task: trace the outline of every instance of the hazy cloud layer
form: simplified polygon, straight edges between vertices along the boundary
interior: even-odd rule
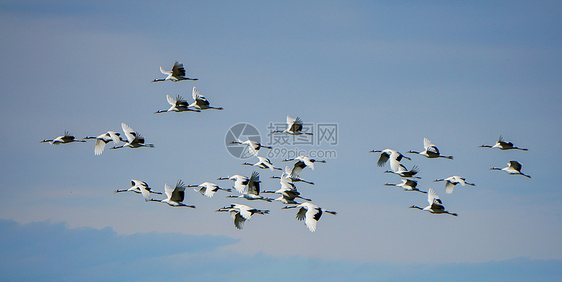
[[[109,228],[101,229],[83,228],[69,229],[62,223],[37,222],[22,225],[8,220],[0,220],[0,233],[2,237],[0,244],[0,279],[5,280],[36,280],[49,281],[72,280],[131,280],[150,281],[167,279],[182,280],[238,281],[257,280],[281,281],[292,280],[332,281],[350,279],[357,281],[385,280],[404,281],[418,280],[425,281],[437,276],[442,280],[469,281],[509,280],[514,281],[527,281],[531,280],[554,281],[562,278],[562,260],[530,260],[525,258],[474,264],[431,264],[421,261],[411,261],[406,264],[376,263],[355,263],[342,261],[305,258],[294,256],[274,257],[264,254],[242,255],[220,249],[224,246],[236,243],[236,239],[214,236],[197,236],[172,233],[142,233],[131,235],[119,235]],[[422,255],[413,257],[422,260],[429,257]]]

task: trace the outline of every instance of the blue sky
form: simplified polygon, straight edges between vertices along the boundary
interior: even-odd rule
[[[539,273],[546,280],[560,279],[561,242],[561,193],[553,179],[561,152],[561,89],[562,5],[554,1],[508,1],[459,3],[395,1],[388,3],[378,1],[265,3],[252,1],[224,2],[139,2],[3,1],[0,5],[1,64],[0,69],[1,144],[0,207],[3,258],[16,258],[0,274],[13,280],[51,275],[52,279],[95,277],[100,270],[121,277],[128,264],[170,265],[180,276],[190,262],[189,276],[215,281],[226,277],[209,267],[194,267],[193,261],[214,262],[228,273],[255,280],[264,275],[280,272],[279,265],[294,267],[305,277],[354,277],[358,280],[423,279],[437,271],[452,279],[478,279],[475,273],[487,273],[486,280],[525,279],[529,273]],[[197,210],[182,210],[143,201],[138,195],[113,194],[113,190],[127,187],[131,178],[145,180],[157,191],[181,178],[189,185],[209,181],[226,186],[232,183],[215,181],[217,177],[254,171],[229,154],[224,145],[225,133],[236,123],[247,122],[259,129],[264,139],[268,124],[284,122],[287,115],[299,116],[307,123],[337,123],[339,138],[337,146],[293,146],[286,149],[337,150],[337,157],[301,174],[317,185],[297,185],[301,192],[322,207],[340,212],[337,216],[323,215],[316,233],[310,233],[302,223],[295,220],[293,211],[282,211],[278,203],[248,203],[258,208],[270,208],[272,214],[249,221],[243,230],[235,230],[229,216],[212,212],[232,201],[219,194],[210,200],[188,190],[187,203],[197,205]],[[402,152],[421,149],[426,136],[454,160],[429,160],[415,155],[403,164],[420,166],[420,189],[434,188],[450,211],[460,213],[458,218],[423,213],[406,207],[426,204],[425,195],[408,193],[382,185],[401,181],[396,176],[384,174],[369,150],[393,148]],[[100,156],[93,155],[93,143],[51,146],[38,141],[58,136],[66,129],[79,138],[119,129],[123,121],[144,135],[157,148],[107,151]],[[166,95],[190,97],[194,85],[222,112],[152,114],[157,110],[167,108]],[[175,59],[184,63],[189,74],[200,81],[149,83],[161,75],[157,67],[170,68]],[[433,180],[457,174],[467,177],[476,187],[459,187],[450,196]],[[508,152],[477,148],[480,144],[493,144],[500,134],[530,151]],[[515,159],[521,162],[530,179],[487,170]],[[257,273],[247,273],[233,267],[232,257],[263,262]],[[160,266],[133,274],[150,281],[164,271]],[[276,189],[279,185],[267,170],[261,172],[264,189]],[[72,270],[45,258],[57,253],[61,262],[76,262]],[[14,248],[42,238],[35,248]],[[32,272],[27,265],[34,260],[39,267]],[[71,246],[83,246],[88,258]],[[163,243],[148,242],[152,236]],[[271,160],[282,167],[281,158]]]

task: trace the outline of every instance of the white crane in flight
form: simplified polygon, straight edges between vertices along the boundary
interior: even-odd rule
[[[487,148],[497,148],[501,150],[516,150],[527,151],[529,150],[525,148],[521,148],[514,146],[515,145],[511,142],[505,141],[501,135],[500,134],[498,141],[493,145],[482,145],[478,147]]]
[[[276,134],[274,133],[286,133],[292,135],[303,135],[301,134],[310,135],[314,135],[310,132],[303,132],[302,130],[304,129],[302,120],[298,117],[294,118],[287,115],[286,124],[287,122],[287,128],[281,131],[282,130],[275,130],[270,133]]]
[[[250,207],[246,205],[233,203],[229,206],[226,206],[215,211],[218,212],[229,212],[231,216],[234,221],[234,225],[238,230],[242,229],[246,220],[250,220],[254,214],[260,214],[262,215],[269,214],[269,210],[261,210]]]
[[[457,216],[457,214],[455,213],[448,212],[445,208],[441,200],[437,194],[436,194],[432,188],[429,188],[428,195],[428,199],[429,205],[424,208],[418,207],[420,206],[412,205],[410,208],[418,209],[423,211],[427,211],[433,214],[448,214],[453,216]]]
[[[385,149],[383,150],[372,150],[369,152],[374,153],[380,153],[380,156],[377,162],[377,166],[382,167],[386,164],[389,159],[398,161],[399,164],[403,158],[406,159],[410,160],[412,159],[408,157],[393,149]],[[393,162],[390,163],[393,164]]]
[[[429,139],[425,138],[424,139],[424,151],[420,152],[419,152],[412,150],[411,150],[406,153],[411,153],[418,154],[424,156],[428,158],[442,158],[451,159],[452,161],[453,157],[451,156],[445,156],[440,154],[439,150]]]
[[[179,95],[175,98],[169,95],[166,96],[168,102],[171,106],[166,110],[158,110],[155,114],[159,113],[174,112],[184,112],[186,111],[199,112],[201,111],[197,109],[193,109],[188,106],[190,106],[188,102],[184,98]]]
[[[393,186],[400,187],[405,191],[414,191],[422,193],[427,193],[427,192],[419,190],[417,187],[418,182],[414,180],[408,179],[402,179],[402,183],[397,184],[387,183],[383,185],[388,186]]]
[[[145,196],[145,200],[149,201],[162,202],[167,204],[173,207],[182,207],[197,208],[193,205],[188,205],[183,202],[185,198],[185,191],[186,185],[181,181],[183,180],[179,180],[174,188],[170,187],[166,182],[165,187],[165,194],[168,197],[162,200],[154,199],[148,199],[146,193],[142,195]],[[144,191],[142,188],[140,192]]]
[[[193,86],[192,95],[194,102],[189,105],[189,107],[199,110],[206,110],[210,109],[219,110],[223,110],[223,108],[221,107],[214,107],[210,106],[210,102],[206,99],[206,97],[201,94],[200,93],[195,86],[194,88]]]
[[[192,78],[186,77],[186,72],[184,67],[182,63],[176,61],[173,66],[171,71],[168,71],[164,70],[161,66],[160,69],[161,73],[167,75],[167,77],[163,79],[155,79],[151,82],[167,81],[171,81],[175,82],[185,80],[199,80],[196,78]]]
[[[319,220],[324,212],[335,215],[338,212],[325,210],[314,204],[310,202],[304,202],[300,204],[295,206],[286,206],[281,209],[289,209],[298,208],[296,216],[297,220],[301,221],[304,220],[306,225],[311,232],[315,232],[316,230],[318,220]]]
[[[145,140],[144,137],[137,132],[133,130],[130,126],[124,123],[121,124],[127,140],[126,144],[120,146],[116,146],[109,149],[117,149],[125,147],[133,148],[137,148],[144,147],[154,148],[154,144],[145,144]]]
[[[196,185],[190,185],[186,186],[195,189],[193,190],[198,192],[202,195],[207,197],[212,198],[217,191],[222,190],[228,192],[229,192],[233,191],[229,188],[222,188],[220,187],[216,184],[209,182],[203,182],[203,183]]]
[[[71,134],[67,131],[65,131],[64,134],[53,139],[46,139],[41,141],[40,143],[49,143],[53,145],[57,145],[62,144],[77,142],[86,142],[86,140],[79,140],[74,137],[76,136],[70,135]]]
[[[276,167],[271,163],[270,159],[263,157],[259,156],[255,156],[258,158],[258,162],[254,163],[254,164],[246,162],[245,161],[242,165],[254,166],[263,169],[268,169],[272,171],[275,170],[283,170],[280,168]]]
[[[463,186],[467,185],[471,186],[475,186],[475,184],[473,183],[466,182],[466,178],[458,176],[454,175],[456,176],[451,176],[446,178],[433,180],[435,181],[433,182],[440,182],[445,181],[445,187],[447,195],[452,193],[455,186],[459,184]]]
[[[528,178],[530,178],[532,177],[521,172],[522,165],[518,162],[513,160],[511,161],[507,162],[508,166],[503,168],[493,167],[489,169],[492,170],[502,170],[512,175],[520,175],[524,176]]]
[[[153,191],[145,181],[131,179],[131,187],[127,189],[118,189],[114,191],[114,193],[129,192],[133,192],[138,194],[142,193],[142,189],[144,189],[150,193],[157,194],[161,195],[163,193]]]

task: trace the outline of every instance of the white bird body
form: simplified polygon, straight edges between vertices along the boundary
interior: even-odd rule
[[[324,210],[318,206],[310,202],[304,202],[300,204],[295,206],[286,206],[282,209],[298,208],[296,219],[300,221],[304,220],[306,225],[311,232],[315,232],[317,227],[317,222],[321,217],[323,212],[329,213],[334,215],[338,214],[333,211]]]
[[[478,147],[489,148],[496,148],[502,150],[516,150],[527,151],[529,150],[525,148],[521,148],[514,146],[515,145],[511,142],[505,141],[501,135],[500,136],[497,142],[493,145],[492,146],[488,145],[482,145]]]
[[[242,164],[245,165],[254,166],[263,169],[268,169],[272,171],[275,170],[281,170],[281,168],[273,167],[275,166],[271,163],[270,159],[263,157],[259,156],[255,156],[258,158],[258,162],[253,164],[245,162],[245,163]]]
[[[154,192],[145,181],[131,179],[131,187],[127,189],[118,189],[114,191],[114,193],[129,192],[133,192],[138,194],[142,193],[142,189],[144,189],[149,193],[157,194],[161,195],[163,193],[159,192]]]
[[[85,140],[78,140],[67,131],[65,131],[64,134],[53,139],[46,139],[41,141],[40,143],[49,143],[53,145],[57,145],[62,144],[77,142],[81,142],[82,143],[87,141]]]
[[[154,144],[145,144],[145,139],[139,133],[134,131],[131,127],[124,123],[121,124],[127,140],[126,144],[119,146],[112,147],[111,149],[117,149],[125,147],[133,148],[137,148],[144,147],[154,148]]]
[[[121,141],[125,142],[127,141],[123,140],[120,136],[120,133],[113,131],[107,131],[107,132],[97,136],[96,137],[90,136],[85,137],[84,139],[95,139],[94,151],[95,155],[100,155],[102,154],[107,143],[112,142],[113,142],[114,146],[118,146]]]
[[[423,193],[427,193],[427,192],[419,190],[417,187],[418,182],[414,180],[408,179],[402,179],[402,183],[396,184],[386,183],[385,186],[393,186],[400,187],[405,191],[414,191]]]
[[[221,107],[212,107],[209,102],[206,98],[206,97],[201,94],[200,93],[197,89],[196,87],[193,87],[192,93],[192,97],[194,101],[193,103],[188,106],[190,107],[199,110],[215,109],[216,110],[223,110],[223,108]]]
[[[532,177],[521,172],[522,165],[518,162],[513,160],[507,163],[508,165],[507,167],[501,168],[493,167],[489,169],[492,170],[501,170],[505,171],[511,175],[521,175],[527,177],[527,178],[531,178]]]
[[[210,182],[204,182],[198,185],[191,185],[187,186],[195,189],[193,190],[198,192],[202,195],[207,197],[212,198],[217,191],[221,190],[229,192],[233,191],[229,188],[222,188],[215,184]]]
[[[168,103],[172,106],[166,110],[159,110],[154,114],[158,113],[173,112],[186,112],[184,111],[200,112],[200,110],[190,108],[190,106],[188,102],[179,95],[175,98],[169,95],[167,95],[167,99]]]
[[[428,199],[429,205],[424,208],[419,207],[414,205],[410,207],[424,211],[427,211],[434,214],[448,214],[453,216],[457,216],[457,214],[455,213],[451,213],[446,210],[445,209],[441,200],[439,197],[432,188],[429,188],[428,195]]]
[[[407,152],[417,154],[424,156],[428,158],[442,158],[451,159],[452,161],[453,157],[451,156],[445,156],[440,154],[439,150],[429,139],[425,138],[424,139],[424,148],[425,150],[421,152],[411,150]]]
[[[261,210],[250,207],[246,205],[233,203],[229,206],[219,209],[215,212],[229,212],[231,216],[234,221],[234,226],[238,229],[242,229],[245,221],[251,219],[254,214],[260,214],[262,215],[269,214],[269,210]]]
[[[312,133],[308,132],[303,132],[303,124],[302,120],[298,117],[294,118],[287,115],[286,124],[287,122],[287,128],[282,131],[278,130],[276,130],[270,133],[286,133],[292,135],[301,135],[303,134],[308,135],[313,135]]]
[[[456,176],[452,176],[442,179],[437,179],[433,182],[436,182],[445,181],[445,185],[446,193],[450,195],[453,191],[455,186],[459,184],[463,186],[467,185],[474,186],[475,186],[475,184],[466,182],[466,179],[462,177],[458,176],[454,175]]]
[[[247,186],[247,190],[242,194],[237,196],[233,195],[228,196],[227,198],[243,198],[249,200],[263,200],[269,202],[273,201],[273,199],[267,198],[265,198],[259,195],[260,193],[260,186],[259,173],[258,173],[254,171],[251,176],[248,182]]]
[[[242,194],[246,192],[249,181],[248,177],[236,174],[231,176],[223,177],[218,178],[217,180],[230,180],[234,181],[234,185],[233,186],[238,193]]]
[[[183,64],[176,61],[173,66],[171,71],[168,71],[164,70],[161,66],[160,69],[161,73],[167,75],[167,77],[163,79],[155,79],[151,82],[167,81],[171,81],[175,82],[185,80],[199,80],[196,78],[190,78],[185,76],[186,74],[185,68],[184,68]]]
[[[174,188],[170,187],[166,182],[165,187],[165,193],[167,197],[163,200],[149,199],[149,201],[163,202],[173,207],[185,207],[194,208],[196,207],[192,205],[188,205],[184,203],[183,202],[185,198],[185,191],[186,185],[180,180],[179,180]]]

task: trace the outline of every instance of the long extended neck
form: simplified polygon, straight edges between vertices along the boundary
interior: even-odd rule
[[[422,210],[424,209],[418,206],[414,205],[409,208],[412,208]]]

